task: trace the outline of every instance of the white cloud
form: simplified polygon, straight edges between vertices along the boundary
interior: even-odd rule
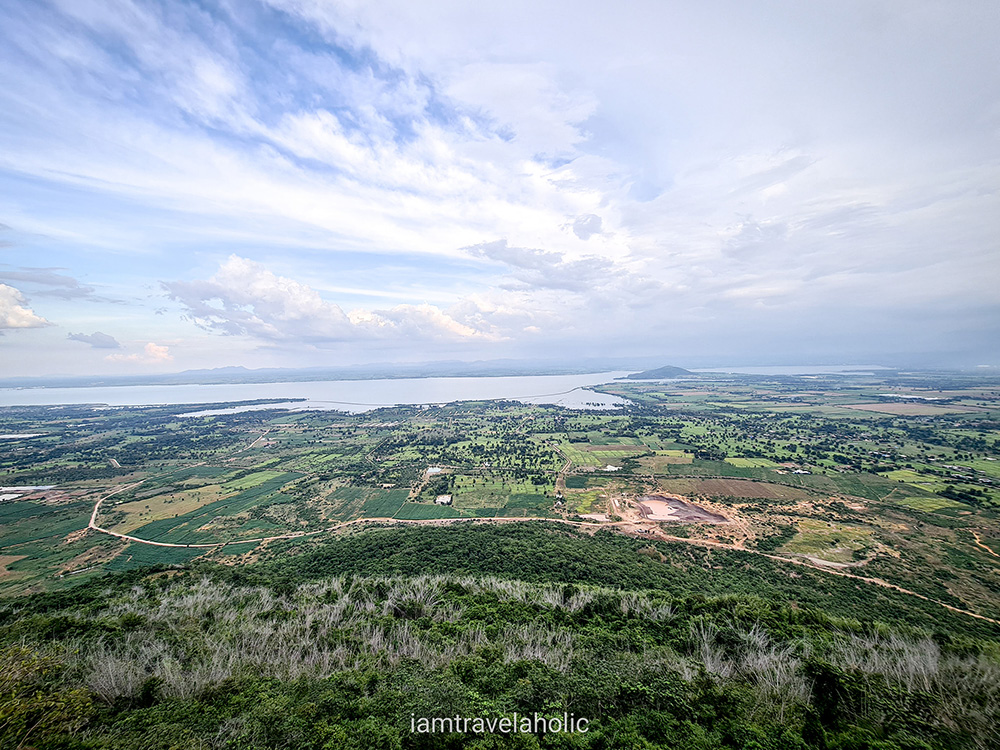
[[[627,299],[634,301],[644,300],[651,294],[663,290],[663,284],[654,277],[631,269],[626,264],[598,255],[585,255],[570,259],[566,253],[511,246],[505,239],[464,248],[473,256],[504,264],[510,274],[498,281],[498,287],[533,291],[542,290],[562,290],[586,296],[591,302],[605,302],[608,298]]]
[[[124,354],[114,354],[104,357],[108,361],[113,362],[130,363],[146,365],[152,365],[163,364],[172,361],[173,357],[170,353],[168,347],[150,342],[145,345],[142,353]]]
[[[25,298],[19,290],[4,284],[0,283],[0,329],[14,329],[37,328],[51,325],[48,321],[38,315],[27,306]]]
[[[201,281],[175,281],[162,284],[171,298],[180,303],[195,324],[205,329],[229,335],[246,335],[270,343],[303,342],[319,346],[326,346],[348,342],[374,341],[411,347],[430,340],[490,340],[496,337],[492,331],[479,329],[457,320],[436,306],[404,304],[385,309],[356,309],[347,314],[335,303],[324,300],[315,289],[292,279],[276,274],[261,264],[232,254],[209,280]]]
[[[232,63],[235,51],[229,29],[223,24],[211,22],[207,14],[191,13],[170,13],[148,3],[119,0],[96,2],[89,0],[55,0],[63,13],[90,29],[99,38],[124,45],[132,56],[152,92],[173,102],[187,113],[212,124],[225,121],[231,126],[246,125],[246,83],[237,66]],[[73,35],[68,45],[65,37],[55,37],[56,52],[69,55],[69,61],[81,67],[98,66],[109,81],[119,77],[128,78],[130,73],[96,44],[90,43],[81,35]]]
[[[445,82],[428,83],[421,71],[393,70],[376,61],[358,70],[293,47],[273,80],[249,81],[241,71],[243,50],[232,40],[233,30],[190,8],[169,16],[145,3],[122,2],[116,11],[99,4],[65,2],[62,9],[91,32],[70,34],[63,25],[26,22],[22,32],[37,39],[31,65],[11,66],[22,88],[8,93],[7,105],[24,120],[0,144],[0,166],[89,190],[111,192],[163,208],[239,226],[250,220],[276,237],[303,239],[309,245],[375,252],[414,252],[454,256],[459,248],[499,234],[521,244],[536,243],[569,252],[579,241],[570,228],[574,217],[595,212],[605,196],[591,185],[587,170],[606,183],[611,165],[573,148],[585,135],[578,127],[595,105],[587,93],[566,93],[545,66],[497,67],[488,76],[503,93],[480,100],[488,91],[469,78],[451,95]],[[337,109],[288,92],[277,108],[265,95],[270,88],[309,79],[316,95],[328,86]],[[76,222],[89,241],[107,238],[106,222]],[[135,64],[110,59],[105,48],[125,44]],[[125,240],[139,247],[160,241],[159,233],[147,229],[144,236]],[[608,235],[605,251],[623,254],[625,235],[615,241]],[[151,101],[133,102],[139,80]],[[53,82],[82,78],[80,85],[56,86]],[[532,106],[517,106],[517,99],[531,96]],[[206,127],[191,125],[189,114]],[[441,88],[430,102],[434,84]]]
[[[183,305],[194,322],[201,327],[232,335],[250,335],[261,339],[278,340],[290,337],[341,339],[349,337],[351,322],[337,305],[324,301],[314,289],[288,278],[278,276],[260,264],[232,254],[207,281],[165,282],[164,286],[171,297]]]

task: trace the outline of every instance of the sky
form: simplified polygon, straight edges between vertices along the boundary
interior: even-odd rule
[[[0,376],[157,373],[201,368],[335,366],[357,363],[515,358],[654,357],[678,365],[869,363],[951,366],[1000,365],[1000,15],[994,0],[929,0],[534,2],[296,0],[7,0],[0,10]]]

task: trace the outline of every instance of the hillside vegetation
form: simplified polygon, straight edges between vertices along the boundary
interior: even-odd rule
[[[5,601],[1,608],[0,746],[47,748],[456,748],[460,747],[581,748],[995,748],[1000,740],[1000,651],[996,627],[932,609],[908,608],[899,593],[819,589],[812,598],[865,616],[838,616],[806,600],[818,581],[791,577],[777,564],[736,555],[692,558],[679,549],[606,535],[590,538],[536,526],[435,529],[377,529],[319,545],[274,547],[271,559],[241,569],[198,563],[185,569],[129,571],[58,593]],[[553,716],[570,713],[591,719],[588,733],[528,735],[419,734],[411,732],[411,716],[502,716],[536,711]],[[740,570],[742,583],[719,581],[719,569]]]
[[[674,366],[665,366],[657,368],[627,375],[626,378],[631,379],[664,379],[690,376],[694,374],[686,369]]]

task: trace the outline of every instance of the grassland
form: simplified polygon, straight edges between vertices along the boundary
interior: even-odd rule
[[[948,509],[964,509],[964,505],[955,501],[935,495],[918,497],[906,496],[905,494],[901,497],[893,497],[893,502],[918,510],[926,512],[933,512]]]
[[[863,558],[859,553],[871,547],[874,529],[845,524],[807,519],[798,522],[798,531],[794,538],[782,547],[783,552],[817,558],[827,561],[846,564]]]

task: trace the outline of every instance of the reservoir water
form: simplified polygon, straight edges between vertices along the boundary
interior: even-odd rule
[[[528,403],[560,405],[569,408],[616,408],[629,402],[618,397],[591,391],[588,387],[610,382],[628,373],[615,371],[589,374],[492,377],[446,377],[403,379],[356,380],[237,384],[206,384],[0,389],[0,406],[82,404],[117,406],[166,405],[217,403],[263,399],[305,399],[288,403],[235,407],[240,410],[274,408],[335,410],[361,412],[385,406],[435,404],[457,401],[506,399]]]

